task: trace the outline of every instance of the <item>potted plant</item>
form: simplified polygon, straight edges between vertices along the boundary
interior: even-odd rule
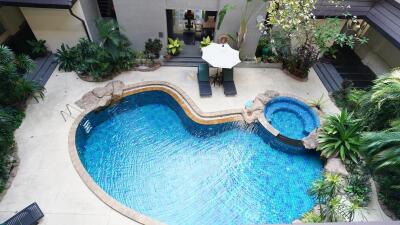
[[[209,36],[208,36],[204,38],[203,38],[201,42],[200,43],[200,49],[207,46],[211,44],[212,42]]]
[[[134,70],[143,72],[152,71],[153,71],[159,68],[161,65],[159,61],[154,59],[153,55],[146,52],[139,51],[141,52],[136,52],[135,59],[135,63]]]
[[[45,45],[46,41],[44,40],[29,40],[26,42],[30,45],[31,49],[30,56],[33,58],[43,57],[47,55],[47,49]]]
[[[318,59],[319,53],[317,49],[313,46],[311,45],[305,44],[296,49],[296,52],[284,58],[283,63],[283,68],[287,70],[290,74],[294,75],[295,77],[303,80],[307,78],[308,74],[309,71],[312,66]]]
[[[154,57],[155,58],[159,58],[161,49],[162,49],[162,44],[160,39],[148,39],[148,40],[145,44],[145,53]]]
[[[184,43],[183,45],[183,41],[179,40],[178,38],[174,40],[175,39],[169,38],[168,37],[168,41],[167,52],[169,56],[166,57],[169,58],[172,56],[176,56],[179,55],[182,50]]]
[[[281,57],[282,57],[283,67],[292,75],[297,78],[303,79],[307,78],[310,69],[319,57],[325,53],[335,54],[332,48],[332,43],[341,46],[348,46],[352,48],[357,44],[364,44],[368,42],[367,38],[363,37],[364,32],[359,32],[360,28],[354,29],[355,25],[359,23],[358,19],[350,14],[343,12],[344,17],[348,20],[344,27],[339,17],[333,18],[328,18],[323,21],[318,21],[314,14],[316,1],[312,0],[273,0],[267,8],[268,18],[260,22],[259,27],[262,33],[269,34],[273,36],[275,32],[282,32],[286,38],[290,40],[283,49]],[[345,0],[337,5],[344,9],[347,8]],[[270,30],[273,25],[274,29]]]

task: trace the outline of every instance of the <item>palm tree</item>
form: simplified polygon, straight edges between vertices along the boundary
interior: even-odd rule
[[[309,195],[315,196],[319,209],[321,220],[330,219],[335,212],[331,212],[337,208],[330,207],[332,202],[334,202],[334,199],[341,193],[339,193],[342,186],[341,183],[342,179],[340,175],[331,173],[325,173],[323,179],[320,179],[314,182],[311,187],[308,191]]]
[[[360,108],[357,113],[358,116],[363,119],[369,130],[373,131],[378,130],[386,129],[390,127],[392,120],[400,117],[400,110],[398,110],[400,107],[400,75],[395,72],[391,72],[393,73],[384,77],[376,79],[374,82],[374,85],[371,90],[366,93],[361,99],[361,103]]]
[[[119,52],[130,45],[128,38],[121,33],[120,31],[121,29],[116,21],[111,19],[105,20],[107,19],[100,19],[96,21],[96,25],[98,29],[100,38],[101,38],[100,42],[100,46],[105,48],[110,52],[113,57],[116,57]]]
[[[384,170],[399,170],[400,166],[400,131],[399,127],[385,131],[377,132],[369,132],[364,134],[362,138],[362,150],[366,157],[368,165],[376,172],[380,172]]]
[[[323,217],[322,206],[325,202],[327,197],[326,184],[324,180],[323,179],[319,179],[314,182],[308,191],[308,194],[315,197],[317,201],[317,203],[319,207],[319,213],[322,221]]]
[[[33,61],[28,57],[24,55],[15,56],[13,52],[7,47],[3,45],[0,45],[0,87],[8,87],[6,88],[0,88],[0,105],[7,106],[14,105],[22,102],[30,96],[39,97],[43,97],[44,88],[36,83],[32,81],[28,81],[23,78],[24,74],[31,71],[34,67]]]

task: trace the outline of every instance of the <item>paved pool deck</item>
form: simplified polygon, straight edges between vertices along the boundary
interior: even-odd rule
[[[85,185],[72,165],[68,151],[68,134],[74,119],[68,117],[65,123],[59,112],[66,111],[66,104],[72,104],[84,94],[96,87],[104,86],[107,82],[93,83],[82,81],[73,73],[58,72],[57,68],[46,85],[47,92],[44,100],[38,103],[34,100],[30,100],[26,112],[26,117],[21,126],[15,133],[20,163],[17,174],[11,186],[0,202],[0,221],[3,221],[29,204],[36,201],[45,213],[41,225],[131,225],[136,223],[114,211],[95,196]],[[235,82],[237,87],[238,95],[234,97],[225,97],[222,87],[213,87],[213,96],[209,98],[200,98],[196,78],[196,68],[169,67],[162,67],[154,72],[126,72],[114,78],[129,84],[145,81],[167,81],[183,89],[204,112],[237,108],[242,108],[247,100],[252,100],[259,93],[270,90],[293,94],[308,100],[314,100],[320,98],[322,94],[326,100],[323,110],[327,113],[334,113],[338,111],[334,105],[328,98],[328,93],[315,73],[311,71],[308,81],[304,82],[297,81],[283,73],[280,69],[269,69],[241,68],[235,69]],[[370,221],[388,220],[377,206],[375,197],[363,215]],[[73,111],[73,117],[77,116],[80,112]]]

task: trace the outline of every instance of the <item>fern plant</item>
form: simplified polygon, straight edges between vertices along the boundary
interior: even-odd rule
[[[31,47],[31,51],[30,56],[34,58],[41,57],[45,56],[47,53],[47,47],[45,45],[46,41],[44,40],[28,40],[27,42],[30,46]]]
[[[400,107],[400,75],[396,75],[396,72],[383,77],[375,80],[371,90],[366,93],[362,98],[359,110],[357,110],[357,115],[364,120],[365,124],[370,131],[382,130],[390,128],[390,125],[392,121],[400,117],[400,110],[398,110]]]
[[[362,151],[365,155],[367,160],[368,165],[376,172],[387,170],[395,170],[400,171],[400,131],[399,126],[395,128],[390,130],[378,132],[371,132],[365,133],[362,137]]]
[[[78,55],[76,50],[75,48],[71,48],[63,43],[60,48],[61,49],[57,49],[56,56],[56,60],[59,65],[59,70],[62,70],[66,72],[70,72],[76,70],[78,62],[77,59],[78,59]]]
[[[30,96],[34,96],[43,97],[44,88],[35,82],[25,80],[24,74],[33,70],[33,61],[26,56],[22,55],[16,57],[11,50],[7,47],[3,45],[0,45],[0,87],[6,87],[4,88],[0,88],[0,105],[6,105],[11,106],[19,104],[23,102]]]
[[[353,113],[348,113],[347,110],[343,110],[337,115],[332,115],[328,116],[325,122],[322,127],[321,132],[318,138],[320,144],[317,150],[321,151],[321,155],[327,158],[333,157],[339,155],[343,162],[348,159],[352,160],[353,162],[357,162],[359,158],[360,154],[359,150],[360,144],[360,133],[362,129],[361,121],[353,118]]]

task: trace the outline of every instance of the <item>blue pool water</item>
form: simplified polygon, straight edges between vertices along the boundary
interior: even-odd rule
[[[304,103],[296,99],[288,97],[280,96],[282,97],[277,97],[268,102],[264,110],[265,116],[274,128],[278,130],[281,134],[285,136],[293,139],[300,140],[305,137],[309,135],[312,131],[319,127],[320,124],[318,116],[311,108]]]
[[[85,168],[99,186],[111,196],[126,206],[162,222],[172,225],[234,225],[245,224],[290,223],[312,208],[315,202],[306,192],[312,182],[321,176],[322,164],[317,155],[311,154],[291,154],[299,149],[282,144],[258,125],[244,127],[234,123],[229,123],[218,125],[199,125],[190,120],[175,101],[168,95],[159,91],[151,91],[129,96],[115,106],[96,113],[92,112],[82,120],[76,134],[78,153]]]

